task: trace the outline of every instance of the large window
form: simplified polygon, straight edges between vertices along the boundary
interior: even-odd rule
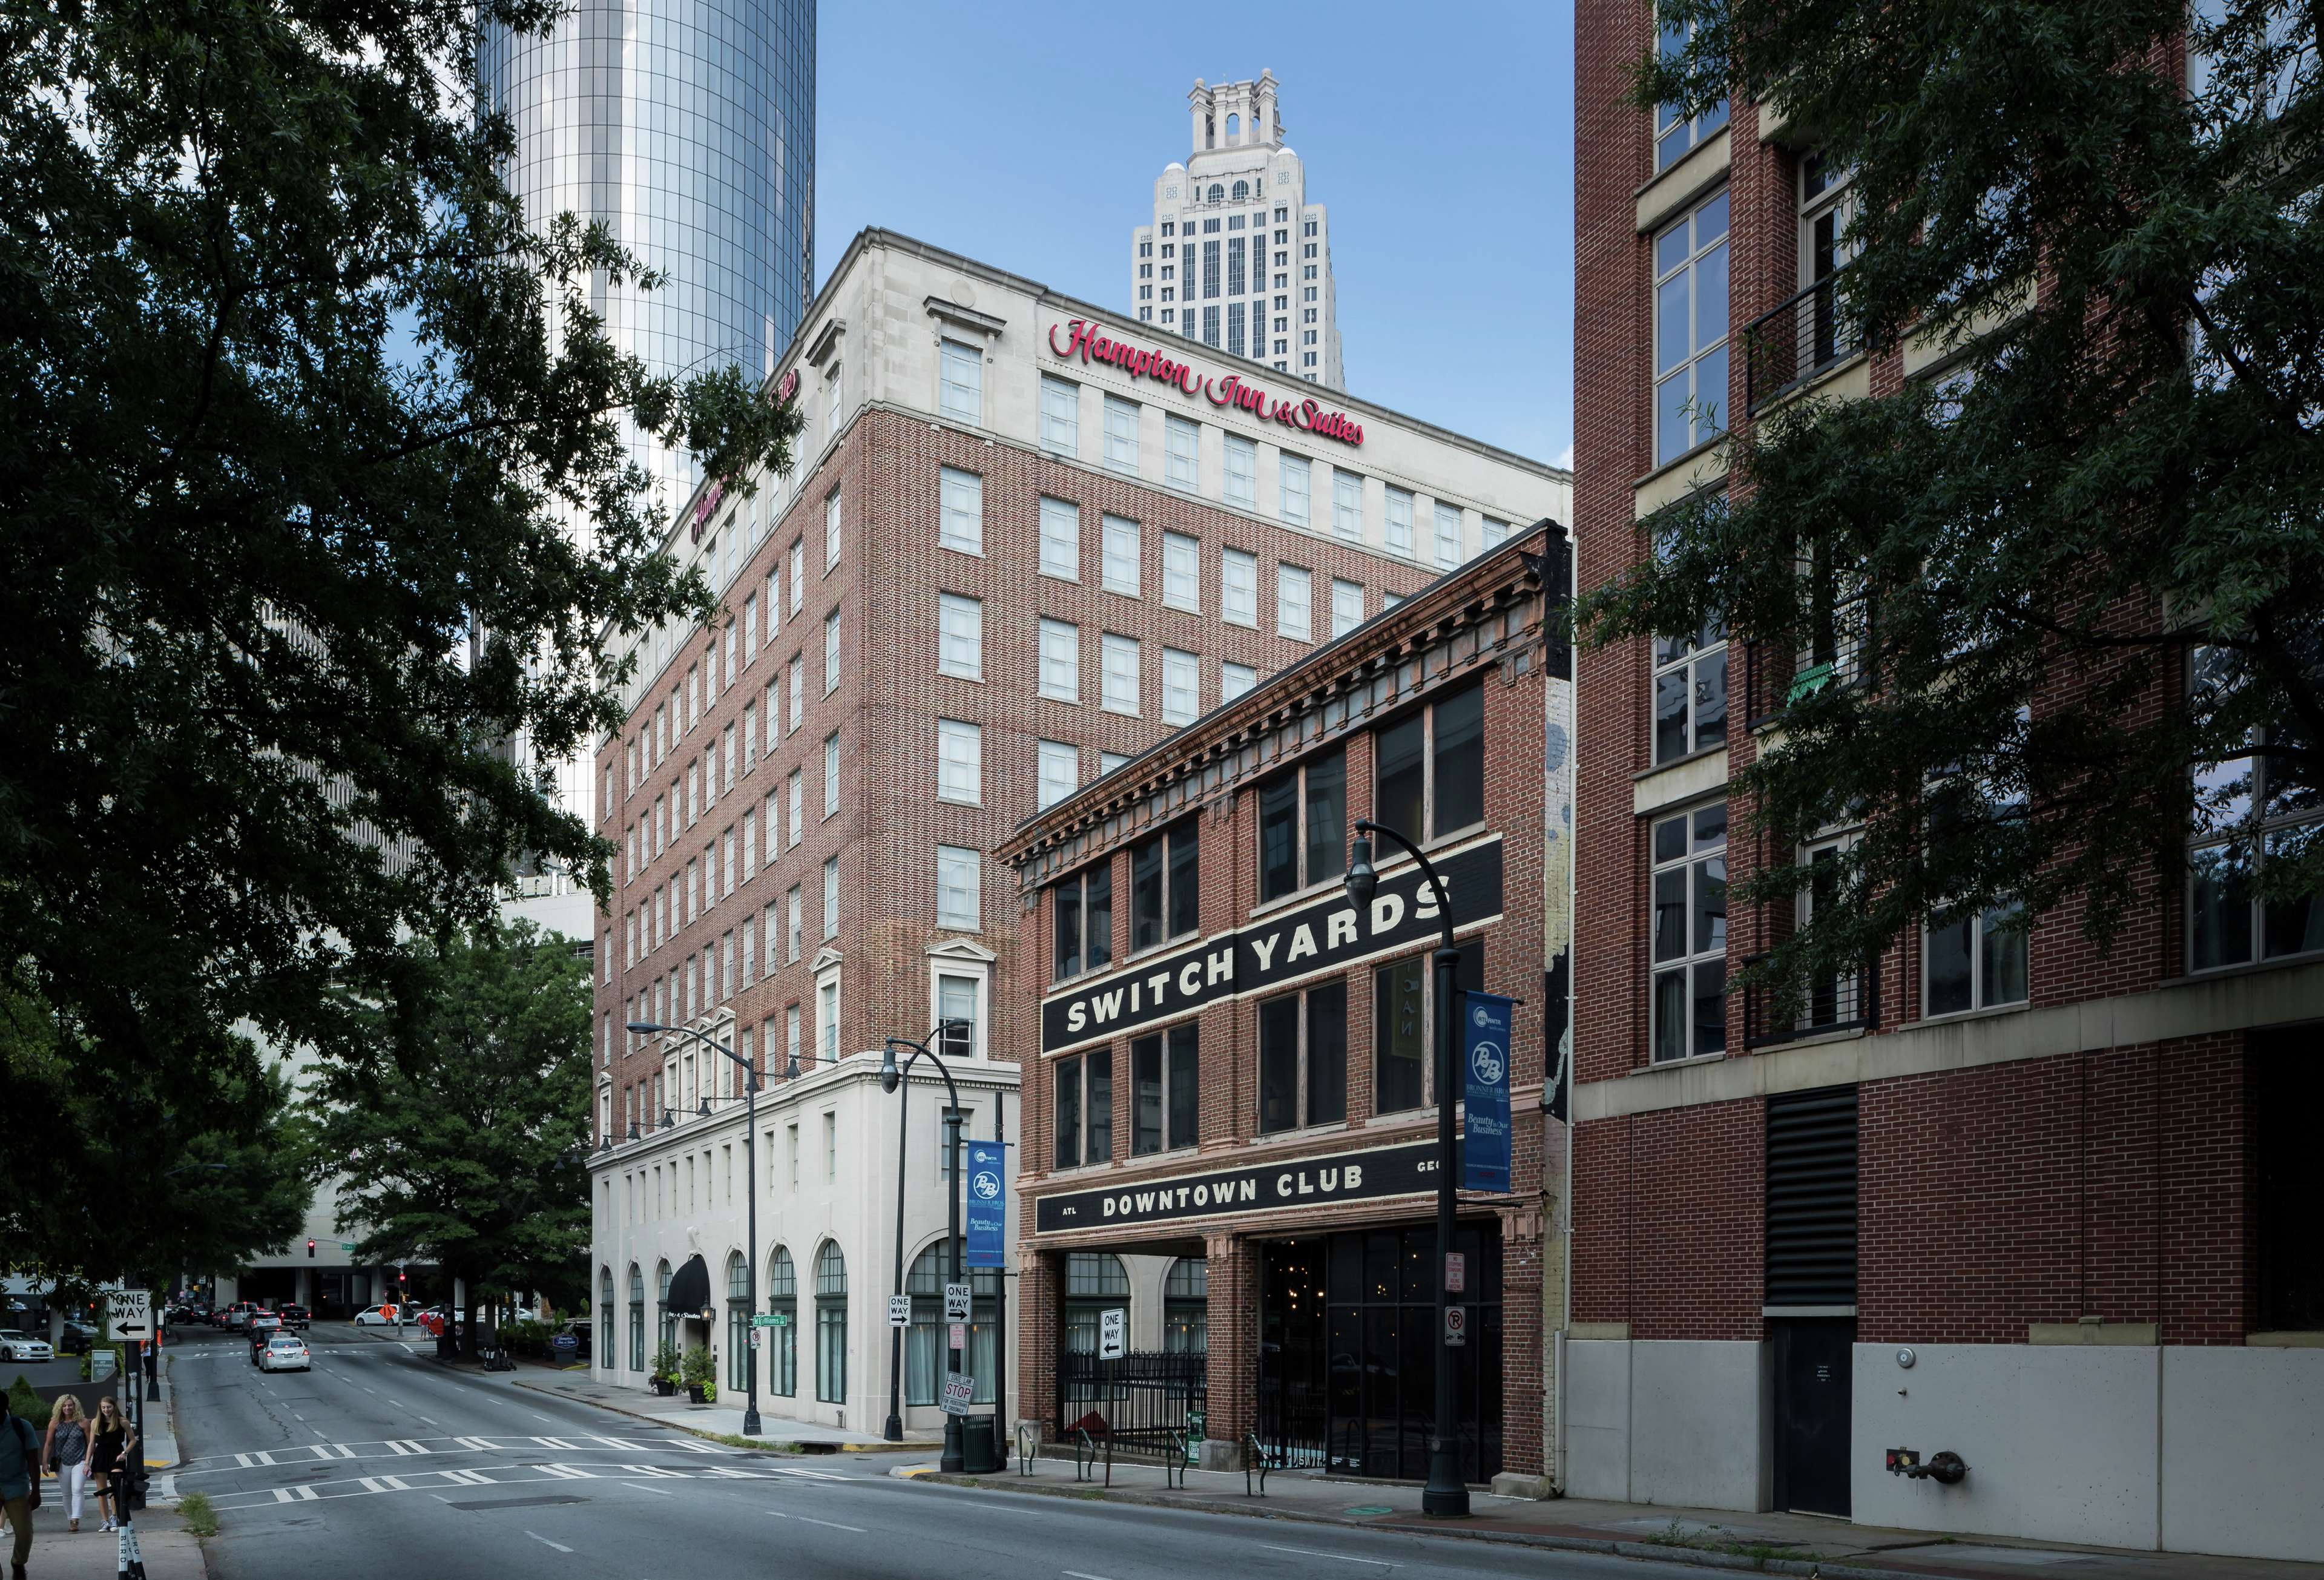
[[[750,1347],[750,1320],[752,1291],[748,1263],[740,1252],[730,1253],[727,1262],[728,1304],[726,1340],[726,1388],[739,1391],[748,1386],[752,1358]]]
[[[1484,820],[1482,686],[1471,685],[1375,733],[1376,784],[1373,818],[1412,839],[1440,838]]]
[[[1722,432],[1728,385],[1729,279],[1729,193],[1722,189],[1662,232],[1655,242],[1655,466],[1670,462]]]
[[[1169,485],[1191,492],[1199,490],[1199,425],[1189,420],[1171,415],[1166,417],[1166,481]],[[1216,337],[1214,331],[1211,337],[1214,345]]]
[[[1131,849],[1131,948],[1133,955],[1199,929],[1199,818],[1187,818]]]
[[[1259,1012],[1259,1130],[1266,1133],[1343,1121],[1346,1109],[1346,991],[1343,980],[1263,1002]]]
[[[611,1370],[614,1369],[615,1323],[613,1281],[610,1268],[601,1268],[599,1308],[595,1340],[601,1347],[595,1353],[595,1363]]]
[[[1136,638],[1108,633],[1102,636],[1101,707],[1106,710],[1135,716],[1139,711],[1139,642]]]
[[[1167,607],[1200,614],[1200,541],[1186,534],[1167,531],[1163,535],[1163,602]]]
[[[1924,926],[1926,1014],[1933,1016],[2026,1002],[2028,994],[2028,941],[2019,905],[2007,904],[1979,910],[1941,912]]]
[[[1389,485],[1386,490],[1386,546],[1390,552],[1408,557],[1415,554],[1414,530],[1414,496],[1407,491]]]
[[[1129,1305],[1130,1289],[1125,1269],[1112,1253],[1075,1252],[1066,1256],[1064,1349],[1069,1353],[1093,1354],[1098,1352],[1102,1313],[1108,1308],[1123,1308]]]
[[[1653,907],[1650,1055],[1656,1062],[1720,1052],[1725,1049],[1726,966],[1727,809],[1723,800],[1655,821],[1651,829]]]
[[[1139,407],[1134,403],[1108,393],[1103,400],[1103,463],[1110,469],[1135,476],[1139,469]]]
[[[938,797],[943,800],[969,805],[982,805],[982,728],[978,724],[947,719],[937,720],[938,749]]]
[[[1039,442],[1043,449],[1068,456],[1078,454],[1078,411],[1079,385],[1046,374],[1042,375]]]
[[[1079,703],[1079,627],[1069,623],[1043,617],[1038,622],[1039,694],[1046,698],[1069,703]]]
[[[949,1361],[948,1329],[943,1305],[944,1287],[951,1279],[951,1257],[941,1239],[922,1250],[912,1262],[906,1283],[912,1311],[904,1348],[905,1403],[927,1407],[939,1402],[941,1387]],[[999,1366],[994,1320],[1000,1270],[964,1268],[961,1275],[972,1287],[972,1311],[962,1363],[964,1372],[973,1379],[973,1402],[991,1403]]]
[[[1727,732],[1728,643],[1723,624],[1712,623],[1697,634],[1656,638],[1653,645],[1654,674],[1653,756],[1658,765],[1726,744]]]
[[[1821,287],[1850,262],[1858,249],[1849,232],[1855,215],[1849,170],[1833,164],[1818,152],[1799,161],[1801,288]],[[1812,299],[1812,319],[1801,328],[1797,374],[1803,375],[1854,351],[1856,337],[1840,321],[1835,288],[1818,290]]]
[[[841,611],[835,607],[827,614],[825,622],[823,655],[824,668],[824,693],[828,696],[839,685],[841,659]]]
[[[1271,901],[1340,876],[1345,867],[1346,775],[1344,750],[1334,748],[1264,782],[1259,790],[1259,886],[1261,901]]]
[[[1162,1033],[1137,1039],[1130,1045],[1132,1072],[1131,1153],[1135,1156],[1192,1147],[1196,1144],[1200,1086],[1197,1025],[1191,1021]]]
[[[1044,495],[1039,500],[1039,541],[1040,573],[1069,581],[1078,580],[1079,519],[1077,504]]]
[[[1258,623],[1257,605],[1258,587],[1257,558],[1249,552],[1229,549],[1222,553],[1222,614],[1225,623],[1256,628]]]
[[[1200,658],[1195,652],[1165,647],[1161,663],[1161,719],[1166,725],[1183,725],[1192,723],[1200,714]]]
[[[1312,639],[1313,573],[1309,569],[1279,563],[1277,617],[1278,635],[1305,642]]]
[[[2194,768],[2187,924],[2190,970],[2200,971],[2324,951],[2324,896],[2311,892],[2271,900],[2260,896],[2260,881],[2270,862],[2288,860],[2319,836],[2324,818],[2324,791],[2294,774],[2288,762],[2267,754],[2272,732],[2259,731],[2250,742],[2251,753],[2199,764]],[[2204,646],[2190,656],[2190,696],[2198,707],[2244,683],[2239,656],[2230,650]]]
[[[972,422],[982,421],[982,357],[980,350],[947,337],[941,341],[939,405],[943,413]]]
[[[797,1396],[797,1331],[798,1303],[796,1268],[788,1249],[778,1245],[773,1252],[769,1278],[769,1310],[779,1321],[768,1330],[770,1383],[772,1393],[782,1398]],[[792,1127],[792,1146],[796,1152],[796,1127]]]
[[[1136,598],[1140,594],[1140,530],[1139,522],[1108,513],[1102,517],[1102,586],[1107,591]]]
[[[1349,541],[1360,541],[1362,534],[1362,479],[1360,475],[1335,468],[1333,472],[1333,530],[1336,535]]]
[[[975,598],[946,593],[939,595],[939,670],[945,674],[973,680],[982,680],[982,601]]]
[[[1106,968],[1112,959],[1112,882],[1111,863],[1101,862],[1053,885],[1054,975],[1058,981]]]
[[[1072,744],[1044,739],[1038,743],[1037,766],[1038,770],[1037,801],[1038,809],[1044,809],[1070,795],[1078,786],[1079,748]]]
[[[981,855],[974,847],[937,846],[937,924],[942,927],[976,931],[981,924]]]
[[[641,1273],[637,1264],[632,1264],[628,1276],[629,1335],[629,1370],[641,1374],[647,1368],[644,1285]]]
[[[1064,1169],[1106,1162],[1111,1158],[1111,1049],[1099,1048],[1054,1061],[1055,1167]]]
[[[1258,675],[1255,667],[1228,661],[1222,663],[1222,701],[1230,701],[1255,688],[1258,683]]]
[[[970,554],[982,555],[982,477],[973,473],[947,467],[940,468],[939,504],[940,508],[939,541],[942,547]]]
[[[1336,640],[1361,624],[1363,619],[1364,592],[1362,584],[1333,577],[1331,585],[1332,604],[1331,607],[1332,636]]]
[[[1311,466],[1306,458],[1285,453],[1278,453],[1279,515],[1286,523],[1305,527],[1310,523]]]
[[[840,490],[835,489],[825,497],[825,572],[836,567],[841,557],[843,531],[843,503]]]
[[[1172,1265],[1165,1280],[1164,1347],[1166,1353],[1202,1354],[1207,1352],[1207,1263],[1204,1258],[1181,1258]]]
[[[816,1397],[818,1401],[844,1404],[846,1398],[848,1283],[844,1258],[835,1242],[827,1242],[818,1253],[816,1265]]]
[[[1667,168],[1729,123],[1729,104],[1723,98],[1692,117],[1683,116],[1677,105],[1657,106],[1655,120],[1655,170]],[[1665,59],[1684,51],[1693,33],[1692,23],[1667,23],[1659,30],[1658,48]]]
[[[1380,966],[1374,971],[1375,1112],[1384,1113],[1423,1107],[1433,1096],[1431,1074],[1436,1032],[1434,954],[1424,954]],[[1484,944],[1480,937],[1462,943],[1455,974],[1456,992],[1483,992]]]
[[[1249,438],[1230,433],[1223,436],[1224,476],[1224,497],[1229,504],[1255,511],[1257,501],[1257,447]]]

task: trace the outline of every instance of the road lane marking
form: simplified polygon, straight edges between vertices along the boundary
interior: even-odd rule
[[[588,1440],[606,1447],[629,1451],[642,1451],[643,1446],[633,1442],[620,1438],[602,1436],[591,1436]]]
[[[592,1472],[559,1463],[552,1463],[540,1467],[555,1479],[595,1479]]]
[[[552,1540],[535,1532],[528,1530],[525,1534],[561,1553],[570,1554],[576,1549]]]
[[[624,1482],[622,1484],[640,1490],[654,1492],[659,1495],[671,1496],[676,1495],[673,1492],[637,1482]]]
[[[799,1521],[861,1534],[867,1533],[864,1529],[805,1516],[791,1516]]]
[[[473,1436],[455,1437],[454,1441],[465,1447],[475,1450],[490,1452],[498,1452],[502,1451],[498,1445],[484,1437]]]
[[[564,1451],[583,1451],[580,1445],[558,1437],[535,1435],[532,1440],[539,1446]]]
[[[558,1424],[553,1418],[536,1412],[528,1411],[528,1413],[533,1414],[537,1419],[554,1425]]]
[[[1360,1557],[1346,1554],[1262,1544],[1258,1544],[1267,1550],[1323,1557],[1339,1561],[1388,1568],[1399,1566],[1397,1563]]]
[[[655,1479],[688,1479],[685,1473],[663,1469],[648,1465],[626,1465],[620,1468],[632,1475]]]
[[[418,1418],[432,1426],[440,1426],[440,1424],[432,1418],[420,1414],[417,1418]]]
[[[1061,1572],[1065,1575],[1072,1577],[1072,1580],[1110,1580],[1110,1577],[1102,1576],[1089,1574],[1084,1572],[1068,1570]]]

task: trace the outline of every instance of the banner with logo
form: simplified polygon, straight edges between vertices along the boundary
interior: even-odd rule
[[[1462,1150],[1462,1189],[1506,1194],[1510,1188],[1511,1160],[1509,1075],[1513,999],[1479,992],[1462,993],[1462,1049],[1465,1070],[1464,1144]]]
[[[967,1195],[964,1265],[971,1268],[999,1269],[1005,1267],[1006,1216],[1005,1150],[1003,1142],[971,1141],[965,1143]]]

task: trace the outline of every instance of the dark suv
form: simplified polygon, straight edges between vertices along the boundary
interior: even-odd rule
[[[283,1327],[295,1330],[308,1330],[311,1322],[311,1311],[302,1305],[290,1304],[278,1308]]]

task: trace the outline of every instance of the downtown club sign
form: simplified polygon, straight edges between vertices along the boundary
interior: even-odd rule
[[[1112,365],[1132,377],[1156,380],[1190,395],[1199,394],[1215,407],[1240,410],[1306,433],[1358,447],[1363,443],[1363,427],[1342,411],[1327,411],[1312,398],[1274,397],[1234,374],[1208,375],[1163,351],[1112,339],[1095,322],[1076,319],[1049,327],[1048,346],[1059,359]],[[1058,343],[1061,329],[1067,343]]]
[[[1127,1185],[1047,1195],[1035,1198],[1036,1232],[1045,1234],[1106,1226],[1153,1224],[1231,1214],[1264,1213],[1434,1192],[1437,1180],[1437,1142],[1433,1139],[1391,1146],[1220,1169]]]
[[[1041,1028],[1041,1051],[1047,1056],[1112,1039],[1156,1022],[1177,1020],[1217,1000],[1280,989],[1296,982],[1436,942],[1442,930],[1436,892],[1415,864],[1382,872],[1371,901],[1361,909],[1340,892],[1174,951],[1141,958],[1096,979],[1073,984],[1044,1002]],[[1499,834],[1446,855],[1434,856],[1450,898],[1452,924],[1457,929],[1499,918],[1503,905],[1503,845]]]

